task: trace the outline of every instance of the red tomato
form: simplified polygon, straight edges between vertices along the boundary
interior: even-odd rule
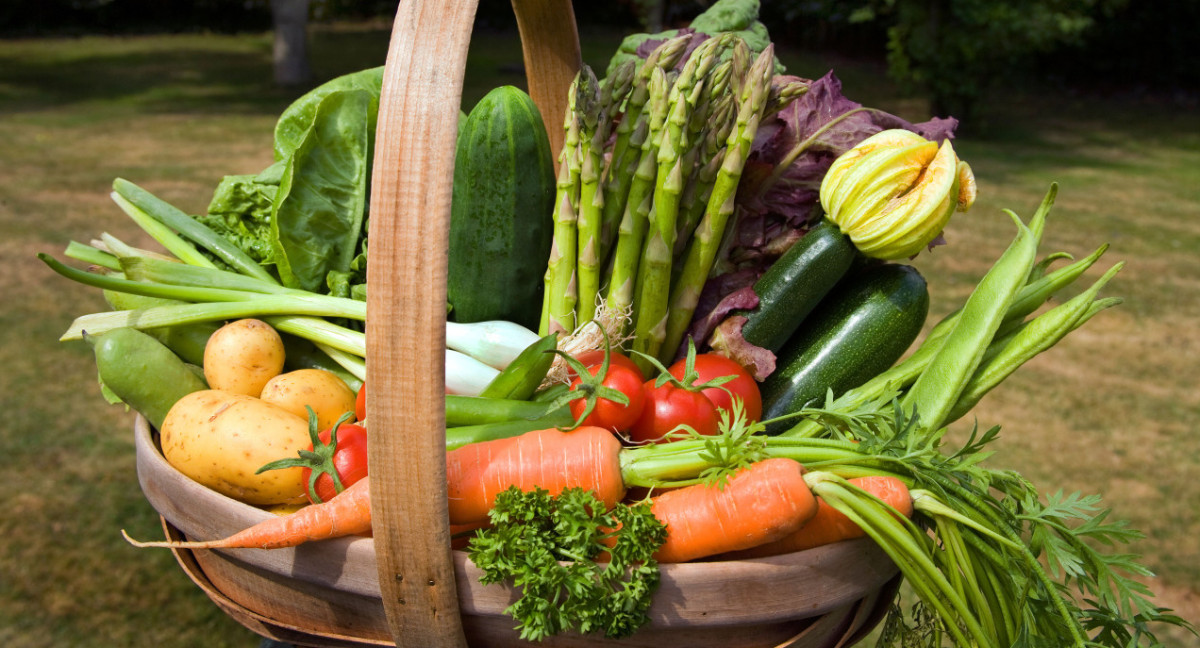
[[[322,469],[315,484],[317,500],[312,499],[312,491],[309,495],[311,502],[327,501],[337,494],[333,480],[329,472],[330,468],[336,470],[343,487],[348,487],[368,475],[367,452],[367,430],[362,426],[346,423],[338,427],[336,448],[333,449],[332,466]],[[330,445],[332,428],[320,433],[319,438],[325,446]],[[313,470],[310,466],[301,470],[306,484]]]
[[[366,382],[364,381],[360,387],[356,397],[356,420],[361,421],[366,420]]]
[[[760,390],[757,383],[748,371],[735,361],[714,353],[696,354],[694,368],[697,378],[693,384],[701,384],[725,376],[737,376],[734,380],[715,387],[711,387],[701,390],[718,409],[732,411],[732,398],[739,398],[743,404],[743,410],[748,421],[757,421],[761,419],[762,405]],[[686,359],[674,363],[668,370],[671,375],[680,380],[684,379],[686,368]]]
[[[571,382],[571,391],[586,393],[586,397],[572,400],[569,405],[572,416],[579,422],[590,402],[595,402],[592,410],[580,423],[584,425],[595,426],[621,432],[629,429],[641,414],[645,399],[642,386],[644,377],[640,370],[628,357],[611,352],[608,370],[601,379],[598,375],[602,365],[602,358],[588,368],[589,378],[577,377]],[[605,397],[605,390],[613,390],[622,394],[628,399],[628,404],[623,404]]]
[[[600,366],[604,358],[604,349],[595,349],[582,352],[572,357],[580,362],[586,367],[590,368]],[[628,356],[616,351],[609,351],[609,360],[610,366],[621,366],[636,371],[639,376],[643,376],[642,380],[644,381],[644,377],[639,366]],[[575,378],[575,371],[570,371],[570,377]]]
[[[654,441],[671,432],[681,425],[686,425],[704,435],[713,435],[718,433],[718,423],[719,419],[716,407],[701,391],[693,391],[680,386],[674,382],[668,382],[660,386],[655,386],[655,380],[644,383],[645,403],[641,415],[629,431],[630,438],[637,442]]]

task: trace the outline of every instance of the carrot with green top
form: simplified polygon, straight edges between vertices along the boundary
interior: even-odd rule
[[[788,536],[803,526],[817,512],[817,503],[803,476],[804,470],[800,463],[787,459],[777,458],[760,461],[730,476],[725,484],[698,484],[667,492],[653,499],[651,509],[655,517],[666,525],[667,539],[654,555],[660,563],[684,562],[732,551],[743,550]]]
[[[786,554],[851,539],[865,537],[866,532],[842,513],[818,497],[816,511],[812,518],[796,531],[776,541],[770,542],[727,556],[731,559],[756,558]],[[911,517],[913,513],[913,500],[906,485],[900,479],[891,476],[874,475],[848,479],[848,483],[873,496],[906,517]]]

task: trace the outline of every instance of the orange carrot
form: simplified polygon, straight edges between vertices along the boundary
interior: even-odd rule
[[[855,523],[821,499],[817,497],[817,512],[810,521],[795,532],[781,539],[739,552],[728,557],[733,559],[763,557],[785,554],[836,542],[865,536],[865,532]],[[912,500],[907,487],[900,479],[888,476],[868,476],[846,480],[851,484],[875,496],[907,517],[911,517],[913,510]]]
[[[447,478],[448,504],[451,524],[468,524],[486,521],[497,495],[513,485],[527,492],[539,487],[555,495],[568,488],[577,487],[592,491],[599,500],[612,507],[623,498],[626,491],[621,473],[619,454],[621,443],[609,430],[593,426],[583,426],[568,432],[552,429],[539,430],[514,437],[465,445],[447,453]]]
[[[701,484],[670,491],[655,498],[651,505],[654,515],[667,526],[667,540],[654,556],[660,563],[683,562],[717,554],[744,549],[778,539],[794,532],[815,514],[817,505],[814,496],[803,478],[804,468],[792,459],[773,458],[758,462],[730,477],[723,487]]]
[[[371,529],[369,478],[363,478],[326,502],[304,507],[291,514],[275,517],[254,525],[226,538],[208,541],[191,541],[173,542],[169,541],[147,542],[136,541],[122,531],[126,539],[132,544],[139,547],[159,547],[201,549],[234,548],[255,548],[270,549],[296,546],[306,542],[355,534],[369,533]]]

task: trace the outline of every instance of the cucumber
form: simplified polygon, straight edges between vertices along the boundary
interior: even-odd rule
[[[133,328],[116,328],[101,334],[85,335],[84,339],[92,346],[101,382],[105,389],[125,404],[142,414],[156,428],[160,427],[167,413],[177,401],[188,394],[209,388],[202,377],[187,363],[154,337]]]
[[[864,382],[893,365],[904,353],[921,331],[928,312],[929,296],[926,282],[917,270],[908,265],[882,264],[848,277],[835,288],[784,346],[778,356],[776,370],[761,383],[764,421],[797,411],[811,404],[822,404],[829,389],[836,396]],[[794,420],[768,426],[768,433],[778,433],[794,425]]]
[[[462,126],[457,144],[449,232],[448,296],[455,321],[466,323],[491,320],[508,320],[537,331],[539,325],[546,258],[550,250],[555,180],[549,139],[539,111],[525,92],[513,86],[503,86],[491,91],[471,110]]]
[[[753,309],[734,313],[746,317],[741,336],[748,342],[773,352],[780,350],[805,319],[844,276],[859,255],[851,240],[831,221],[822,218],[821,223],[808,232],[779,258],[754,284],[753,289],[759,299],[759,305]]]

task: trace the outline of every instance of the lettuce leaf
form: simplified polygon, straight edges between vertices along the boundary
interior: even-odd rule
[[[371,134],[374,124],[370,105],[377,100],[367,90],[336,90],[326,95],[317,106],[312,125],[298,141],[286,162],[273,206],[271,226],[273,257],[283,285],[324,293],[330,271],[347,272],[358,253],[365,215],[369,180]]]

